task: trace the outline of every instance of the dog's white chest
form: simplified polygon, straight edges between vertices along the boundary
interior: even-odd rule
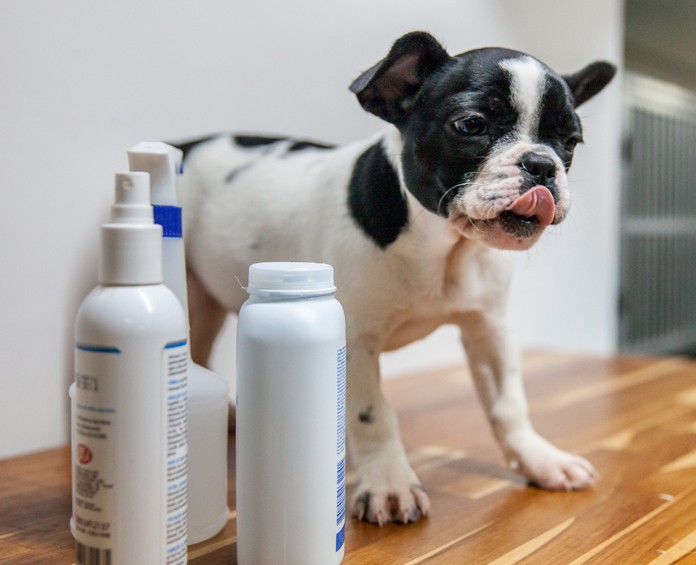
[[[443,238],[439,252],[417,249],[417,245],[401,251],[421,254],[418,258],[408,257],[408,261],[401,264],[395,260],[398,266],[380,272],[380,284],[392,290],[379,293],[388,299],[361,309],[361,325],[365,325],[368,318],[372,319],[373,330],[383,336],[384,350],[393,350],[425,337],[441,325],[450,323],[459,324],[468,313],[480,311],[495,312],[504,306],[512,271],[511,257],[504,252],[485,247],[477,243],[457,236],[455,240]]]

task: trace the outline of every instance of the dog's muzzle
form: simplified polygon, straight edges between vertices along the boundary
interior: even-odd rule
[[[530,151],[523,154],[519,160],[519,166],[527,178],[538,185],[547,186],[555,182],[556,172],[556,163],[550,156],[532,151]]]

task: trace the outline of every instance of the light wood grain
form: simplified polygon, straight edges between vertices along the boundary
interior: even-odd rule
[[[495,564],[647,564],[696,563],[696,361],[679,358],[594,358],[567,354],[527,353],[524,362],[531,414],[539,431],[560,446],[588,457],[602,474],[595,490],[570,493],[547,493],[531,487],[505,468],[479,407],[466,368],[460,367],[429,372],[386,382],[386,394],[400,416],[403,437],[412,462],[434,503],[430,517],[410,526],[390,525],[380,528],[352,520],[348,523],[346,565]],[[0,462],[0,564],[74,564],[73,544],[68,528],[70,509],[69,451],[65,448]],[[236,564],[235,511],[219,536],[190,548],[189,559],[193,565]],[[229,507],[234,509],[234,444],[231,437]],[[354,485],[354,474],[349,474],[349,489]]]

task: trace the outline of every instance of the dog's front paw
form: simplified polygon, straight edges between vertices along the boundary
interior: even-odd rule
[[[526,476],[532,484],[548,490],[562,491],[581,490],[593,487],[599,475],[590,462],[583,458],[564,451],[556,447],[533,431],[526,431],[518,434],[513,434],[508,440],[508,458],[511,467]]]
[[[405,524],[416,521],[427,514],[430,508],[429,498],[421,486],[417,476],[408,463],[404,454],[393,453],[388,458],[384,453],[379,457],[358,467],[359,482],[352,500],[352,516],[381,526],[391,522]]]
[[[417,521],[428,513],[430,506],[429,497],[419,484],[408,484],[399,486],[393,485],[385,485],[377,486],[360,483],[353,498],[352,505],[352,513],[355,518],[377,524],[381,527],[390,522],[406,524]]]

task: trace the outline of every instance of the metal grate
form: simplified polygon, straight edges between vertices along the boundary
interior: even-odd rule
[[[627,113],[626,150],[621,230],[621,285],[619,346],[623,349],[655,353],[676,352],[696,352],[696,95],[674,86],[631,74],[627,79]]]

